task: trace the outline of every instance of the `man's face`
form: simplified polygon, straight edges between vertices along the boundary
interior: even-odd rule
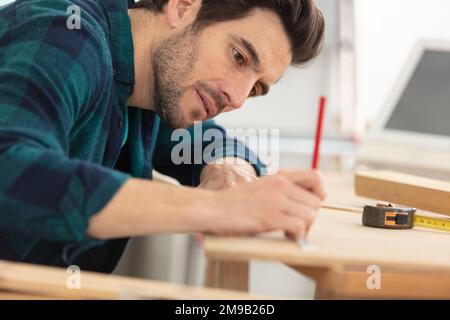
[[[289,41],[278,17],[272,12],[255,9],[250,15],[242,19],[213,24],[196,33],[190,27],[182,33],[171,37],[156,50],[154,62],[155,82],[154,103],[160,116],[173,128],[188,128],[197,121],[204,121],[214,117],[220,113],[240,108],[248,97],[265,95],[271,85],[278,81],[289,65],[292,57]]]

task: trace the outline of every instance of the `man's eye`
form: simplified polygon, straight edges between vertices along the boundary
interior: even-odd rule
[[[237,64],[241,65],[245,63],[245,57],[238,51],[234,49],[234,58]]]
[[[249,97],[252,98],[257,97],[261,94],[261,90],[258,89],[260,89],[258,85],[255,85],[250,92]]]

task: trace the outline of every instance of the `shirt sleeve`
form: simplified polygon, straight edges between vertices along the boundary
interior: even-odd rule
[[[0,32],[0,220],[0,231],[65,243],[92,245],[98,241],[87,236],[87,229],[90,218],[104,207],[128,178],[127,175],[86,161],[70,158],[70,136],[73,132],[77,119],[96,105],[96,101],[108,85],[107,70],[102,57],[98,57],[103,44],[96,35],[103,31],[84,18],[81,30],[69,30],[66,25],[67,16],[64,11],[34,7],[31,0],[27,6],[15,8],[17,16],[7,32]]]
[[[178,132],[171,129],[161,121],[158,138],[153,160],[154,168],[158,171],[164,174],[175,178],[184,185],[193,186],[198,186],[200,183],[200,173],[204,166],[211,162],[220,158],[229,157],[237,157],[245,160],[253,166],[258,176],[267,174],[267,168],[263,162],[243,142],[238,139],[227,136],[226,130],[222,127],[211,120],[195,125],[187,130],[181,129]]]

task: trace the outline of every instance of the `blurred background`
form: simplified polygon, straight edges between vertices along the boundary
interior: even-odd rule
[[[320,57],[308,66],[290,69],[266,98],[252,100],[241,110],[220,116],[217,121],[227,128],[247,129],[252,128],[278,129],[280,133],[280,168],[310,168],[319,98],[323,94],[328,98],[320,165],[322,171],[351,171],[364,167],[393,169],[443,179],[450,179],[450,38],[450,0],[317,0],[317,4],[323,11],[327,25],[325,47]],[[203,282],[205,262],[200,238],[186,235],[164,235],[133,239],[115,273],[200,286]],[[284,266],[273,263],[252,263],[250,286],[252,293],[288,296],[313,299],[315,286],[313,282]],[[11,1],[0,0],[0,6]]]

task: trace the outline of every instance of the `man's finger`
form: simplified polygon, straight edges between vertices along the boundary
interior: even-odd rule
[[[302,238],[306,235],[306,230],[307,230],[305,222],[303,220],[287,215],[282,215],[278,220],[278,225],[276,229],[284,231],[286,236],[291,240],[297,241],[298,240]]]
[[[289,199],[287,199],[285,206],[284,212],[288,215],[304,221],[305,222],[305,226],[308,230],[311,224],[312,225],[317,215],[317,210],[307,206],[295,202]]]
[[[283,171],[279,173],[281,175],[287,178],[296,184],[314,193],[323,200],[325,199],[326,195],[322,177],[319,171],[313,170],[308,171]]]
[[[322,203],[322,199],[314,193],[311,192],[300,186],[296,184],[293,183],[286,187],[286,195],[292,200],[300,204],[303,204],[311,208],[316,209],[320,208],[320,207]]]
[[[295,240],[302,238],[306,235],[306,227],[305,222],[300,219],[291,216],[286,214],[282,214],[284,215],[279,215],[275,222],[275,229],[278,230],[284,231],[285,233],[290,239]]]

